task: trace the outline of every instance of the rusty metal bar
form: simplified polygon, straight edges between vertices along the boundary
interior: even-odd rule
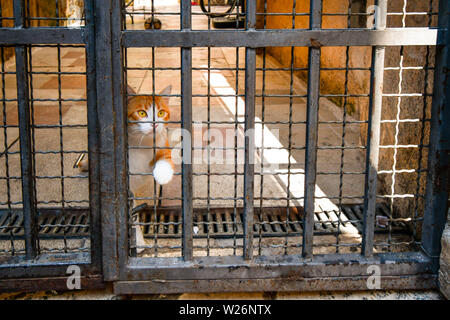
[[[151,281],[122,281],[114,283],[114,294],[165,294],[184,293],[188,292],[195,293],[232,292],[250,292],[273,291],[276,282],[276,288],[286,292],[292,291],[311,292],[326,291],[330,290],[337,291],[363,291],[367,290],[368,276],[353,276],[351,277],[325,277],[306,279],[286,279],[280,278],[260,279],[242,280],[232,279],[190,280]],[[416,290],[437,289],[437,276],[433,275],[415,275],[407,277],[400,276],[386,276],[382,278],[381,283],[383,290]]]
[[[443,36],[444,30],[440,30],[428,28],[390,28],[386,30],[346,29],[305,30],[300,29],[286,30],[248,30],[242,31],[238,30],[228,31],[205,30],[193,31],[165,31],[135,30],[123,31],[123,43],[125,47],[146,47],[150,46],[169,47],[243,47],[310,46],[312,38],[324,46],[366,46],[435,45],[444,43]]]
[[[182,128],[184,131],[182,144],[183,148],[182,179],[182,199],[183,229],[182,239],[183,243],[182,250],[184,261],[190,261],[193,256],[193,209],[192,198],[193,194],[192,157],[192,48],[188,47],[181,47],[181,114]],[[190,0],[185,0],[181,2],[181,27],[184,32],[191,30],[191,4]]]
[[[255,102],[256,80],[256,49],[251,47],[246,47],[245,88],[245,150],[244,179],[244,228],[243,251],[244,259],[251,260],[253,256],[253,241],[254,207],[254,183],[255,139],[254,135],[255,121]],[[256,23],[256,0],[248,0],[246,3],[246,14],[247,30],[254,30]]]
[[[313,260],[297,255],[276,256],[276,258],[267,256],[255,256],[251,262],[240,256],[208,257],[197,257],[192,260],[192,264],[187,265],[178,258],[131,258],[126,274],[127,280],[132,281],[147,279],[183,280],[188,279],[196,280],[207,279],[235,279],[288,278],[311,278],[339,276],[345,277],[369,275],[367,268],[372,265],[380,265],[381,275],[385,276],[398,275],[431,274],[431,259],[421,252],[411,252],[409,253],[390,253],[376,254],[371,257],[365,257],[359,254],[331,254],[315,255]]]
[[[29,96],[28,63],[27,51],[25,46],[15,46],[16,71],[18,110],[20,141],[21,164],[22,184],[22,192],[24,219],[25,243],[27,259],[34,259],[38,253],[37,250],[37,242],[38,238],[37,233],[36,210],[36,199],[33,174],[32,143],[31,139],[30,110]],[[15,19],[14,24],[15,28],[25,28],[25,0],[14,0],[14,15]]]
[[[309,58],[308,63],[309,67],[308,78],[307,101],[306,147],[305,162],[304,209],[305,207],[302,254],[305,257],[311,258],[313,253],[313,236],[314,224],[315,198],[317,158],[318,122],[318,115],[320,91],[320,64],[321,50],[320,45],[314,42],[309,49]],[[316,30],[321,28],[321,24],[322,0],[310,0],[310,29]]]
[[[369,106],[369,119],[366,156],[366,172],[365,185],[363,230],[362,251],[363,256],[371,256],[373,252],[374,224],[376,207],[378,166],[379,156],[380,132],[380,126],[382,106],[383,83],[384,75],[384,65],[385,47],[376,46],[372,50],[371,92]],[[382,30],[386,28],[387,0],[378,0],[377,3],[380,19],[375,20],[375,28]]]
[[[100,192],[99,194],[100,186],[99,155],[98,153],[99,141],[97,124],[98,126],[97,112],[96,67],[95,27],[94,5],[94,1],[85,1],[86,41],[86,73],[87,89],[88,135],[89,165],[89,204],[90,215],[89,219],[90,223],[91,251],[91,261],[95,269],[100,271],[102,261],[101,260],[102,244],[101,229]]]
[[[41,45],[42,44],[85,44],[86,30],[83,28],[78,28],[46,27],[40,27],[38,28],[21,28],[17,29],[9,28],[0,28],[0,44],[14,44],[18,45],[33,44]]]
[[[450,160],[450,84],[448,71],[450,67],[450,28],[450,3],[445,0],[441,0],[439,4],[439,28],[447,30],[445,42],[446,46],[438,46],[436,49],[436,60],[434,76],[434,81],[433,100],[431,114],[430,145],[429,149],[428,166],[429,171],[427,177],[424,219],[422,229],[422,247],[425,253],[433,259],[435,270],[439,269],[439,257],[441,249],[441,238],[447,217],[447,210],[449,195],[449,178],[450,174],[449,170]]]
[[[105,280],[116,280],[119,276],[119,254],[117,248],[117,243],[118,235],[117,224],[116,203],[117,199],[116,188],[117,179],[116,174],[116,155],[117,135],[115,129],[116,125],[114,105],[113,88],[112,42],[111,17],[112,6],[111,1],[95,2],[95,18],[96,28],[95,32],[96,54],[97,91],[111,94],[101,94],[97,95],[98,115],[100,138],[99,151],[100,155],[99,159],[101,206],[103,274]]]
[[[127,109],[125,100],[126,86],[124,82],[124,66],[122,52],[123,54],[120,36],[122,26],[121,1],[111,1],[111,41],[112,77],[112,89],[111,93],[113,98],[113,110],[115,125],[114,129],[115,135],[114,139],[115,159],[115,205],[114,205],[118,232],[116,241],[119,267],[121,271],[127,262],[128,256],[128,209],[128,187],[127,152]]]

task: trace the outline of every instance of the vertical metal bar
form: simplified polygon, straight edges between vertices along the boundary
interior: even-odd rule
[[[207,74],[207,122],[207,130],[208,134],[207,149],[208,147],[207,156],[207,256],[210,256],[210,247],[211,245],[210,236],[212,224],[210,223],[213,221],[211,215],[210,199],[211,191],[210,193],[211,181],[211,152],[210,147],[211,139],[210,132],[211,110],[211,49],[209,46],[207,49],[207,69],[208,67]],[[208,18],[208,30],[211,30],[211,20],[209,15]],[[210,6],[211,4],[208,0],[208,11],[210,11]],[[233,250],[236,250],[235,245]],[[236,183],[236,179],[234,182]]]
[[[350,48],[348,45],[346,48],[346,54],[345,56],[346,60],[344,82],[344,92],[343,117],[342,126],[341,151],[340,160],[339,183],[338,208],[336,242],[336,253],[340,253],[340,238],[341,226],[343,186],[345,159],[345,140],[347,132],[346,130],[347,126],[347,112],[348,98],[347,96],[349,92],[348,86],[349,78],[349,73],[350,59],[349,52]],[[347,28],[351,28],[351,22],[352,12],[353,0],[349,0],[349,4],[347,22]]]
[[[183,216],[182,251],[183,257],[186,262],[193,259],[193,211],[192,196],[193,192],[192,171],[192,48],[181,48],[181,114],[182,128],[184,132],[182,146],[183,157],[182,170],[182,212]],[[183,0],[181,3],[181,26],[182,30],[191,30],[191,4],[190,0]]]
[[[284,255],[288,255],[289,233],[290,205],[290,201],[289,197],[291,193],[291,169],[292,165],[291,161],[292,145],[292,136],[293,108],[294,98],[293,100],[294,90],[294,78],[295,56],[295,47],[291,47],[290,75],[289,94],[289,106],[288,145],[288,164],[287,169],[286,204],[286,215],[285,226],[286,232],[284,244]],[[292,29],[295,29],[296,5],[298,3],[294,0],[293,2],[292,15]]]
[[[64,167],[64,149],[63,140],[64,142],[63,133],[62,108],[62,95],[61,74],[62,70],[61,65],[61,47],[58,43],[57,48],[57,69],[58,73],[57,77],[58,91],[58,112],[59,136],[60,158],[60,172],[61,176],[60,180],[61,196],[61,216],[62,218],[60,223],[63,225],[62,232],[63,230],[63,235],[64,253],[67,253],[68,244],[67,239],[66,214],[65,216],[65,190]],[[56,9],[57,17],[59,13],[56,7]],[[56,1],[56,6],[58,6],[58,1]],[[58,24],[59,26],[59,19]]]
[[[27,61],[27,51],[25,46],[15,46],[16,66],[17,93],[18,103],[19,130],[20,138],[21,169],[22,177],[22,188],[23,206],[26,258],[33,259],[37,254],[37,231],[35,190],[34,186],[32,153],[29,99],[29,89]],[[24,28],[25,16],[25,0],[14,0],[14,24],[15,28]]]
[[[260,190],[259,213],[259,217],[258,240],[258,255],[260,256],[262,253],[262,234],[264,222],[263,213],[263,198],[264,176],[264,162],[265,164],[264,155],[264,134],[262,134],[261,141],[261,145],[260,158],[262,159],[261,163],[260,172]],[[266,48],[264,46],[262,56],[262,87],[261,91],[262,95],[261,104],[261,122],[262,130],[264,130],[265,122],[265,108],[266,82]],[[267,0],[264,0],[264,7],[263,26],[265,30],[267,21]]]
[[[370,257],[373,253],[374,224],[376,205],[377,183],[380,136],[380,126],[382,106],[383,81],[384,77],[384,69],[385,47],[375,46],[372,50],[371,83],[369,107],[368,132],[367,140],[365,190],[362,244],[362,255]],[[378,12],[376,12],[375,29],[382,30],[386,28],[387,0],[378,0],[376,3]]]
[[[439,268],[438,261],[441,248],[441,238],[447,215],[447,207],[449,184],[450,144],[450,84],[448,71],[450,67],[450,32],[445,33],[445,46],[436,46],[436,59],[434,75],[434,83],[433,98],[431,114],[431,125],[428,162],[428,171],[426,190],[424,218],[422,229],[422,248],[427,255],[434,258],[435,268]],[[450,30],[450,3],[446,0],[439,1],[439,28],[445,30]]]
[[[423,105],[421,118],[421,125],[419,145],[422,146],[419,150],[418,165],[418,169],[416,181],[416,192],[413,217],[413,225],[412,238],[413,240],[417,239],[417,235],[419,218],[419,206],[422,199],[419,195],[421,191],[422,180],[423,160],[426,155],[423,147],[426,136],[426,122],[428,111],[428,101],[429,97],[428,95],[430,83],[430,59],[431,47],[427,45],[426,50],[426,54],[424,66],[424,88]],[[432,14],[433,10],[433,0],[430,0],[428,10],[429,14],[428,19],[428,26],[432,26],[433,16]],[[431,113],[431,107],[430,110]]]
[[[91,262],[96,271],[101,265],[101,255],[102,251],[101,242],[101,226],[100,203],[99,156],[98,152],[99,142],[97,127],[98,120],[97,115],[97,101],[96,78],[96,62],[95,29],[94,0],[89,0],[85,2],[85,19],[86,41],[86,74],[87,88],[89,88],[86,93],[87,97],[88,144],[89,158],[89,196],[90,214],[89,219],[90,227],[91,249]]]
[[[314,217],[315,205],[314,203],[316,179],[317,148],[318,132],[318,117],[320,86],[320,62],[321,52],[320,45],[313,42],[309,48],[309,56],[308,60],[309,66],[308,79],[307,102],[306,147],[305,162],[305,185],[304,204],[305,212],[303,224],[304,225],[302,255],[311,259],[313,251],[313,239]],[[317,30],[321,28],[322,1],[318,0],[310,0],[310,30]]]
[[[235,146],[234,153],[234,183],[233,187],[234,191],[233,196],[234,200],[233,203],[233,255],[236,255],[237,245],[237,197],[238,193],[237,189],[238,171],[238,161],[237,163],[238,155],[238,137],[237,133],[238,131],[239,113],[238,108],[239,110],[239,99],[236,95],[235,104],[235,116],[234,121],[235,119],[234,126],[235,131],[234,138],[234,148]],[[235,92],[237,96],[239,93],[239,62],[240,58],[239,51],[239,47],[236,47],[236,59]]]
[[[116,196],[115,153],[115,147],[116,143],[115,138],[115,119],[113,105],[114,100],[112,94],[103,94],[113,92],[112,83],[111,20],[111,0],[109,1],[95,1],[95,23],[96,27],[95,31],[96,57],[96,83],[97,91],[101,93],[97,96],[99,132],[100,132],[99,157],[101,208],[102,240],[103,276],[106,281],[117,280],[119,275],[117,243],[118,232],[117,227],[117,215],[115,211]]]
[[[115,166],[116,186],[115,213],[117,217],[118,235],[117,243],[118,261],[120,270],[124,269],[128,260],[128,238],[127,234],[128,228],[128,184],[127,161],[127,108],[125,107],[126,85],[124,85],[124,73],[123,54],[121,39],[122,25],[122,15],[121,11],[123,3],[122,1],[112,1],[111,20],[111,28],[112,66],[114,66],[112,70],[112,84],[113,108],[116,123],[115,128]]]
[[[253,241],[254,207],[254,160],[255,146],[254,139],[255,117],[255,101],[256,79],[256,49],[247,47],[246,52],[245,83],[245,154],[244,177],[244,230],[243,251],[244,259],[251,260],[253,256]],[[256,25],[256,0],[246,0],[246,8],[247,30],[254,30]]]

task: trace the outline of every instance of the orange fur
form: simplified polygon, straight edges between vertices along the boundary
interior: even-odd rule
[[[147,111],[153,104],[153,96],[135,96],[129,100],[127,113],[128,115],[128,119],[132,121],[138,121],[142,119],[138,112],[142,110]],[[170,163],[173,169],[174,165],[172,160],[171,149],[158,149],[154,158],[149,163],[150,166],[154,166],[156,162],[163,159]],[[156,104],[157,111],[155,112],[164,111],[165,115],[162,119],[165,121],[169,121],[170,117],[170,111],[168,106],[164,98],[157,96],[154,97]],[[158,135],[155,139],[159,141],[160,146],[164,146],[169,147],[169,143],[167,139],[167,136],[163,136],[163,141],[160,141]],[[138,123],[129,123],[129,126],[135,125]]]
[[[152,166],[158,161],[163,159],[167,161],[171,164],[172,168],[174,168],[174,165],[172,160],[171,149],[159,149],[156,154],[155,159],[154,159],[151,161],[150,161],[149,165]],[[166,140],[165,146],[169,147],[168,141]]]

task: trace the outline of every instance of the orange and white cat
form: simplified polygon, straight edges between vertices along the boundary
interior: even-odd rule
[[[128,101],[127,109],[128,127],[128,148],[129,146],[128,158],[130,178],[130,189],[136,197],[149,196],[141,194],[140,189],[145,187],[151,194],[153,189],[149,185],[148,174],[152,173],[155,180],[161,185],[169,183],[173,177],[174,169],[168,137],[166,122],[170,120],[169,99],[166,95],[170,95],[171,91],[171,86],[168,86],[159,94],[164,96],[157,96],[136,96],[132,96]],[[76,165],[81,171],[88,171],[88,163],[87,156],[78,161]],[[135,93],[129,86],[128,93]]]
[[[169,183],[173,177],[174,169],[168,137],[166,122],[170,120],[169,97],[153,96],[135,96],[128,100],[128,107],[127,111],[128,121],[129,170],[130,174],[147,174],[152,172],[155,181],[162,185]],[[145,180],[145,176],[133,175],[134,179],[130,179],[130,188],[133,192],[137,191]],[[172,86],[168,86],[159,94],[164,95],[170,95]]]
[[[172,179],[174,172],[174,165],[172,159],[171,151],[169,144],[166,122],[170,120],[169,100],[166,96],[171,94],[171,86],[168,86],[159,94],[164,96],[133,96],[128,99],[127,107],[128,129],[128,142],[129,186],[134,198],[138,198],[141,200],[134,200],[131,206],[135,207],[141,203],[150,202],[144,198],[151,198],[155,199],[154,192],[154,180],[161,185],[169,183]],[[133,229],[135,230],[136,238],[137,253],[142,252],[146,244],[143,236],[142,229],[139,225],[139,216],[137,216]],[[88,171],[88,162],[87,157],[80,157],[75,166],[82,171]],[[128,87],[128,92],[135,94],[134,90]]]

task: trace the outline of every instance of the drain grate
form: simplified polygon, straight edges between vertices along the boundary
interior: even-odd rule
[[[39,238],[44,239],[48,238],[50,239],[67,237],[68,238],[84,238],[89,237],[89,208],[68,208],[63,211],[59,208],[53,208],[51,209],[38,209]],[[9,239],[12,237],[18,239],[23,238],[24,231],[23,224],[24,220],[22,210],[18,209],[8,210],[0,210],[0,239]]]
[[[209,236],[213,238],[243,237],[243,208],[210,208],[210,219],[208,223],[208,209],[194,209],[194,238],[207,238],[209,229]],[[261,237],[273,237],[298,236],[302,235],[303,229],[303,207],[289,207],[289,220],[287,221],[287,207],[264,207],[261,215],[260,208],[254,208],[254,223],[253,230],[256,237],[261,232]],[[180,238],[182,233],[182,220],[179,208],[159,208],[156,217],[152,209],[147,208],[142,210],[140,214],[140,221],[144,229],[144,236],[153,238],[156,231],[158,238]],[[329,235],[338,233],[338,220],[341,221],[340,228],[353,226],[361,234],[363,225],[363,205],[343,205],[340,220],[338,210],[326,212],[315,213],[314,235]],[[403,233],[408,232],[408,226],[403,222],[392,222],[391,233]],[[389,210],[384,204],[378,204],[376,215],[390,217]],[[388,233],[388,228],[375,225],[375,233]]]
[[[63,211],[56,208],[54,209],[38,209],[39,238],[44,239],[63,238],[65,233],[66,238],[82,238],[89,237],[89,208],[68,208]],[[209,228],[209,236],[213,238],[243,237],[243,208],[210,208],[210,219],[208,223],[208,209],[194,209],[194,238],[207,238]],[[266,207],[261,213],[259,208],[254,208],[254,232],[257,237],[261,231],[261,237],[272,237],[297,236],[301,235],[303,230],[303,207],[289,207],[289,221],[286,221],[287,213],[286,207]],[[182,233],[182,222],[180,209],[167,207],[158,208],[156,218],[152,208],[143,206],[140,211],[140,221],[143,225],[144,237],[153,238],[156,231],[158,238],[180,238]],[[23,215],[21,210],[15,208],[9,215],[7,210],[0,210],[0,239],[9,239],[11,235],[15,238],[23,238]],[[315,213],[314,234],[319,235],[338,234],[338,211]],[[341,222],[341,228],[352,226],[362,233],[363,205],[342,205]],[[408,232],[408,226],[403,222],[393,222],[391,226],[391,232],[396,233]],[[389,210],[385,205],[379,204],[377,208],[377,215],[390,217]],[[374,232],[379,233],[388,232],[387,228],[376,226]]]

